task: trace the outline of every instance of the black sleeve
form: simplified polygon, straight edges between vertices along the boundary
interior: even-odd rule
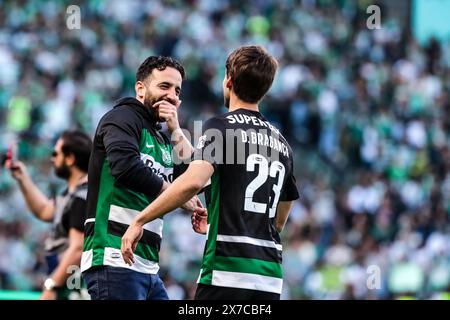
[[[141,120],[132,111],[118,110],[123,112],[111,112],[108,116],[103,119],[102,129],[100,133],[103,137],[103,144],[104,144],[112,176],[116,179],[116,183],[121,186],[137,192],[144,193],[147,197],[154,198],[159,194],[163,185],[163,180],[158,176],[148,167],[143,163],[140,157],[139,144],[141,136],[141,128],[142,130]]]
[[[295,200],[299,198],[299,196],[296,184],[296,180],[293,171],[293,163],[292,159],[290,159],[289,172],[286,173],[288,174],[285,179],[280,197],[280,201],[291,201]],[[292,155],[292,150],[291,153]]]
[[[72,228],[74,228],[82,232],[84,231],[84,223],[86,219],[87,213],[87,204],[86,200],[84,200],[78,197],[75,197],[72,202],[71,206],[68,213],[68,231]]]
[[[214,168],[214,170],[217,170],[218,166],[223,163],[225,158],[224,149],[225,143],[224,139],[226,138],[224,132],[225,132],[224,127],[223,121],[217,118],[212,118],[205,122],[202,132],[202,136],[200,137],[198,142],[194,149],[192,160],[203,160],[209,162]]]

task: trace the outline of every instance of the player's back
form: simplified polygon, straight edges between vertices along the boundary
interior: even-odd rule
[[[285,198],[286,187],[295,182],[292,175],[292,154],[290,146],[276,128],[269,123],[259,112],[243,109],[239,109],[211,119],[205,124],[204,133],[197,148],[202,150],[202,158],[212,163],[215,169],[207,195],[209,232],[201,274],[199,283],[280,293],[282,284],[281,253],[282,248],[279,235],[275,228],[276,209],[279,202]]]

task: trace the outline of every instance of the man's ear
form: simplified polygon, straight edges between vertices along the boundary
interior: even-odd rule
[[[144,99],[146,90],[144,83],[140,81],[137,81],[135,84],[135,88],[136,94],[140,99]]]
[[[75,157],[73,153],[71,153],[64,157],[65,162],[68,167],[73,166],[75,163]]]

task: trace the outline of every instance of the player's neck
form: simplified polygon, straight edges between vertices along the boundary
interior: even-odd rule
[[[257,103],[251,103],[245,102],[238,98],[235,94],[231,93],[230,96],[230,103],[229,112],[236,111],[234,110],[240,109],[244,109],[254,111],[258,111],[259,113],[259,108]]]

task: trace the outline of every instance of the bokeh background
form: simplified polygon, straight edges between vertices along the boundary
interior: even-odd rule
[[[100,118],[118,97],[134,96],[135,70],[148,55],[157,54],[175,56],[185,65],[187,75],[183,88],[180,116],[183,128],[192,129],[194,120],[204,120],[224,111],[221,89],[226,55],[242,44],[262,44],[279,60],[279,70],[272,88],[260,107],[267,118],[280,128],[294,150],[295,171],[301,197],[295,204],[283,235],[285,283],[282,299],[448,299],[450,294],[450,21],[450,0],[381,1],[332,0],[265,0],[243,1],[232,0],[72,1],[0,1],[0,151],[5,151],[14,137],[19,143],[19,158],[27,164],[35,182],[48,195],[54,195],[65,186],[52,172],[49,156],[57,135],[67,128],[79,128],[92,135]],[[29,211],[15,182],[5,169],[0,169],[0,292],[34,292],[40,290],[45,274],[43,243],[50,226],[35,219]],[[180,210],[166,217],[161,255],[161,273],[172,299],[189,299],[193,297],[205,239],[191,230],[189,215]],[[66,26],[67,6],[77,4],[81,10],[81,30],[69,30]],[[381,29],[369,29],[367,8],[374,3],[380,7]],[[380,275],[379,282],[369,276]]]

